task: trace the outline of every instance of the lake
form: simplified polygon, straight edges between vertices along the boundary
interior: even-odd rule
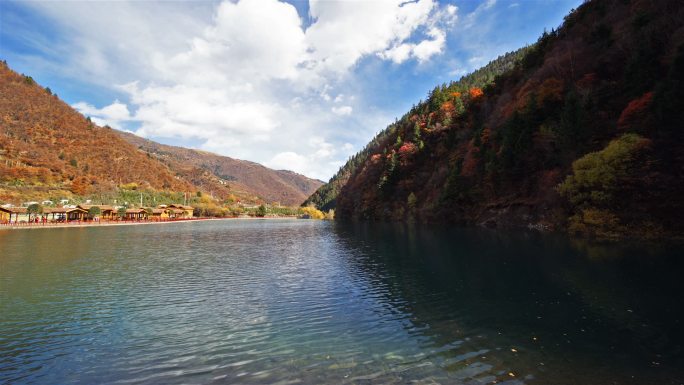
[[[681,245],[624,243],[601,244],[536,233],[382,224],[346,224],[305,220],[227,220],[140,226],[0,231],[0,384],[92,384],[96,383],[365,384],[682,384],[684,380],[684,250]]]

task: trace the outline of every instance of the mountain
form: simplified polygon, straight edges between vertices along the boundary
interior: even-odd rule
[[[145,188],[163,190],[194,191],[195,187],[177,176],[164,165],[150,158],[125,141],[112,129],[99,127],[61,100],[48,89],[42,88],[31,77],[18,74],[10,69],[4,61],[0,65],[0,199],[5,200],[17,199],[26,193],[38,191],[46,193],[62,191],[82,195],[115,189],[120,184],[135,183]]]
[[[366,161],[372,152],[376,150],[381,142],[387,139],[394,127],[391,126],[381,132],[357,154],[353,155],[327,183],[322,185],[304,202],[303,206],[313,205],[322,210],[326,211],[330,209],[335,208],[337,196],[340,190],[347,182],[350,176],[355,172],[358,167]],[[466,93],[472,88],[482,87],[492,82],[496,76],[500,75],[506,71],[513,69],[514,65],[523,57],[530,47],[524,47],[519,50],[502,55],[485,66],[461,78],[458,83],[451,83],[449,87],[459,90]],[[457,108],[464,109],[461,103]],[[446,84],[439,89],[447,88]],[[416,108],[414,105],[412,110]]]
[[[231,193],[237,196],[255,199],[262,199],[268,202],[279,202],[285,205],[299,205],[319,187],[324,183],[287,170],[273,170],[256,163],[232,158],[198,150],[160,144],[137,136],[132,134],[118,131],[118,134],[125,140],[144,152],[166,165],[175,172],[207,192],[219,192],[225,190],[225,185],[230,186]]]
[[[220,200],[255,202],[278,202],[288,205],[299,204],[323,183],[292,172],[271,170],[258,164],[229,158],[205,152],[163,145],[106,127],[99,127],[54,95],[50,89],[41,87],[31,77],[13,72],[3,60],[0,64],[0,202],[16,202],[41,199],[98,196],[111,196],[113,191],[125,189],[188,193],[205,192]]]
[[[654,237],[684,234],[684,197],[684,150],[682,123],[684,119],[684,3],[677,1],[606,0],[586,2],[566,16],[561,28],[544,33],[534,45],[504,61],[506,66],[490,64],[482,70],[495,76],[468,77],[434,89],[427,97],[376,137],[308,200],[321,208],[336,207],[337,219],[406,220],[483,225],[493,227],[535,227],[610,238],[627,235]]]

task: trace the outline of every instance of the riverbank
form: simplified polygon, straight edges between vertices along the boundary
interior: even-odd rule
[[[210,220],[224,219],[222,218],[194,218],[190,219],[183,219],[164,221],[78,221],[63,223],[52,223],[48,222],[44,223],[36,223],[0,224],[0,230],[6,229],[10,230],[31,229],[64,228],[89,227],[123,226],[138,225],[166,224]]]
[[[238,217],[216,218],[212,217],[200,218],[183,219],[163,221],[96,221],[79,222],[59,223],[31,223],[9,224],[0,224],[0,230],[10,230],[62,228],[96,227],[119,226],[146,225],[184,223],[198,221],[234,220],[253,220],[296,219],[296,217],[286,216],[281,217]]]

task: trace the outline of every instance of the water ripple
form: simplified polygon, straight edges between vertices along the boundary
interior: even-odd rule
[[[0,260],[0,383],[88,384],[95,383],[135,384],[218,383],[251,384],[382,384],[386,383],[419,384],[549,383],[578,384],[587,379],[567,375],[569,370],[592,367],[592,359],[607,352],[607,344],[589,345],[590,338],[556,332],[582,321],[574,314],[581,314],[602,325],[601,332],[632,319],[609,318],[592,302],[584,303],[565,295],[570,289],[596,293],[596,288],[577,287],[585,270],[565,268],[566,275],[559,279],[556,268],[548,281],[533,280],[528,289],[518,291],[515,278],[525,275],[523,271],[487,277],[506,264],[488,252],[476,253],[477,258],[453,258],[453,239],[431,235],[417,248],[415,236],[394,230],[386,234],[341,230],[329,223],[309,221],[227,221],[100,229],[58,229],[1,234],[5,251]],[[644,366],[625,358],[592,378],[614,378],[618,369],[627,371],[618,383],[659,383],[630,377]],[[682,374],[671,365],[656,378],[664,384]],[[573,347],[563,342],[571,339],[584,342]],[[633,357],[646,357],[651,352],[640,350]],[[539,322],[536,314],[543,314],[550,324]],[[563,302],[563,308],[540,305]],[[435,252],[440,242],[449,245]],[[74,247],[50,247],[55,243]]]

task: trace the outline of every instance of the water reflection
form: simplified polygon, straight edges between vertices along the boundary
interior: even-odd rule
[[[138,227],[0,232],[3,249],[0,266],[0,383],[294,383],[317,384],[321,383],[576,384],[681,384],[683,363],[681,322],[683,297],[681,248],[650,249],[643,245],[594,245],[549,235],[393,225],[349,225],[310,221],[221,221]]]
[[[433,347],[457,346],[443,350],[443,355],[463,358],[468,352],[489,351],[460,360],[461,365],[442,365],[448,370],[465,370],[472,366],[492,365],[488,373],[524,375],[529,383],[678,383],[682,378],[682,344],[684,337],[680,327],[684,286],[678,277],[682,271],[682,260],[677,248],[654,250],[652,245],[624,244],[595,244],[535,233],[507,233],[469,229],[449,229],[420,227],[402,224],[380,225],[337,225],[336,231],[349,248],[361,249],[369,258],[355,259],[374,275],[387,281],[392,297],[404,299],[415,329],[430,337]],[[467,348],[460,345],[469,337],[473,342]],[[596,258],[595,250],[612,258]],[[384,275],[375,271],[379,267],[388,271]]]

